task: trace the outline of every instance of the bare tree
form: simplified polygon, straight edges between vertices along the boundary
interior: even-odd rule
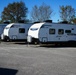
[[[39,15],[38,17],[39,13],[39,10],[38,12],[39,8],[35,5],[32,9],[31,16],[32,20],[38,21],[39,19]]]
[[[50,6],[43,3],[42,5],[38,7],[38,6],[35,5],[32,9],[31,16],[32,20],[35,21],[42,21],[50,19],[53,11]]]
[[[76,9],[72,8],[72,6],[60,6],[60,18],[64,21],[68,21],[70,23],[73,19],[75,16],[75,10]]]

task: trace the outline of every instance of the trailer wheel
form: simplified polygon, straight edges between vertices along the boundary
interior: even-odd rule
[[[10,41],[9,37],[5,36],[4,39],[5,42],[9,42]]]
[[[6,41],[9,42],[10,41],[9,37]]]

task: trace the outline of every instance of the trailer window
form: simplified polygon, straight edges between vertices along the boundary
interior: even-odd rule
[[[63,29],[59,29],[58,32],[59,36],[60,35],[64,34],[64,30]]]
[[[23,28],[19,28],[19,33],[25,33],[25,29]]]
[[[4,28],[7,29],[9,29],[9,27]]]
[[[71,33],[71,30],[65,30],[65,33]]]
[[[38,28],[31,28],[29,29],[33,31],[38,30]]]
[[[55,34],[55,29],[49,29],[49,34]]]

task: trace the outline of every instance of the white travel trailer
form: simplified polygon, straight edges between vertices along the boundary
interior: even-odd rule
[[[12,24],[8,24],[5,28],[3,32],[3,34],[1,38],[1,39],[5,41],[16,40],[26,40],[27,38],[27,33],[29,28],[32,24],[30,22],[30,24],[16,23],[10,23]]]
[[[0,39],[1,37],[1,36],[5,27],[7,24],[0,24]]]
[[[63,43],[67,42],[71,43],[75,42],[76,44],[76,25],[70,24],[55,23],[54,23],[45,22],[41,23],[38,23],[34,24],[29,28],[28,35],[28,42],[32,42],[32,41],[35,42],[46,43],[44,44],[51,43]],[[30,38],[30,41],[29,40]]]

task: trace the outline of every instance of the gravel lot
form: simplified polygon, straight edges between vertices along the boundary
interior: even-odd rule
[[[0,43],[0,75],[76,75],[76,47],[48,47],[50,48],[46,47],[42,47],[31,45],[27,46],[26,44],[14,43],[7,43],[4,42]]]

